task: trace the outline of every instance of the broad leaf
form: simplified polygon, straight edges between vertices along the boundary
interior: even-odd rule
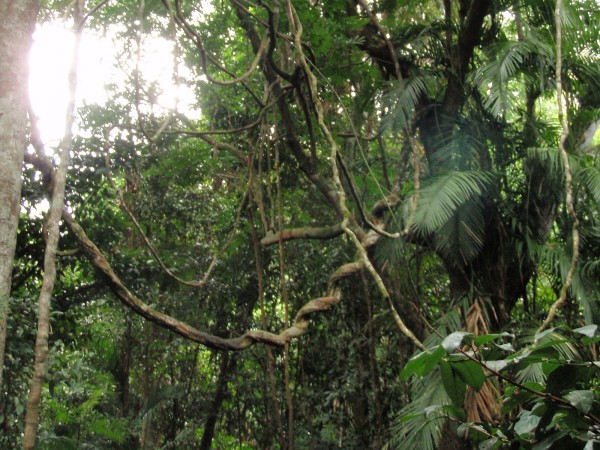
[[[452,333],[446,337],[443,341],[441,345],[448,354],[452,353],[461,345],[463,340],[465,336],[472,335],[472,333],[462,331],[458,331]]]
[[[445,361],[441,361],[440,366],[442,380],[445,390],[455,406],[462,407],[464,403],[464,397],[466,389],[466,385],[459,373],[451,364]]]
[[[582,327],[574,329],[573,332],[585,335],[586,336],[592,338],[598,335],[598,325],[594,324],[591,325],[589,325]]]
[[[481,389],[485,381],[485,374],[483,368],[479,364],[475,362],[470,360],[464,361],[451,363],[451,366],[457,371],[459,375],[465,383],[473,388],[477,391]]]
[[[422,377],[432,371],[433,369],[439,362],[445,354],[444,348],[438,346],[432,351],[430,350],[420,353],[409,360],[400,374],[400,379],[404,380],[413,374],[417,376]]]
[[[474,343],[476,346],[480,346],[490,342],[494,340],[507,337],[513,339],[515,338],[514,334],[503,332],[505,333],[486,334],[478,336],[474,339]]]
[[[590,410],[594,399],[594,395],[592,391],[588,390],[576,390],[570,392],[563,397],[578,409],[578,411],[586,415]]]
[[[522,413],[517,423],[515,423],[514,428],[515,432],[520,436],[524,438],[528,438],[532,431],[534,431],[538,425],[540,421],[541,417],[533,414],[531,411],[524,410]]]

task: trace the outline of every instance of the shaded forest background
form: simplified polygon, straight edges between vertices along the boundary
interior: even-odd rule
[[[0,383],[0,448],[38,448],[199,449],[460,448],[592,449],[599,442],[598,363],[600,272],[600,177],[598,128],[600,121],[600,12],[596,1],[496,0],[393,1],[339,0],[72,2],[18,1],[0,8],[1,61],[0,142],[7,150],[2,173],[2,278],[0,336],[5,347]],[[59,144],[44,142],[27,99],[26,58],[35,24],[67,20],[75,35],[65,136]],[[76,103],[78,42],[89,31],[113,40],[118,81],[107,80],[105,104]],[[152,62],[174,68],[170,83],[193,93],[191,110],[165,97],[165,86],[145,74],[141,64],[158,42],[170,44],[172,61]]]

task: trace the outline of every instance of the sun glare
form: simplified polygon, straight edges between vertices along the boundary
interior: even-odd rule
[[[34,35],[34,41],[30,57],[30,68],[29,91],[33,109],[38,117],[41,136],[44,143],[49,151],[57,146],[64,133],[68,80],[68,71],[71,64],[73,41],[73,37],[68,24],[54,22],[39,25]],[[123,45],[117,39],[117,34],[109,31],[102,35],[86,31],[82,37],[78,64],[77,105],[88,104],[105,105],[108,99],[106,87],[109,83],[122,84],[130,83],[130,76],[123,71],[131,68],[131,63],[119,66],[119,58]],[[150,36],[144,39],[140,70],[145,81],[157,86],[156,105],[166,111],[176,108],[181,112],[198,118],[199,112],[195,106],[195,96],[193,90],[184,84],[175,85],[173,74],[174,57],[172,43],[163,38]],[[189,71],[181,64],[178,68],[180,77],[189,77]]]

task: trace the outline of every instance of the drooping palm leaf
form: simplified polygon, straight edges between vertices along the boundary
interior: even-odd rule
[[[480,89],[485,96],[484,106],[493,114],[498,116],[510,109],[517,98],[517,91],[509,86],[509,82],[519,73],[527,73],[532,66],[546,67],[553,58],[553,50],[535,33],[530,31],[522,41],[508,41],[498,44],[493,50],[493,60],[481,68],[475,76],[475,80]]]
[[[528,148],[527,151],[527,158],[533,161],[536,161],[542,164],[546,170],[551,171],[556,173],[562,177],[563,169],[563,164],[560,152],[559,152],[558,148]]]
[[[453,171],[437,175],[423,181],[419,196],[419,202],[415,214],[413,227],[418,233],[428,234],[438,231],[448,222],[461,206],[482,196],[493,180],[492,174],[484,171]]]
[[[439,74],[431,72],[424,72],[411,77],[399,80],[393,83],[392,87],[388,93],[383,97],[383,104],[386,109],[386,113],[381,122],[380,128],[383,130],[390,129],[396,132],[410,126],[415,115],[415,107],[424,96],[429,96],[433,95],[439,82]]]
[[[588,190],[593,199],[600,205],[600,168],[596,167],[589,167],[581,170],[579,174],[581,180],[584,185]]]
[[[411,384],[411,391],[414,395],[413,400],[402,409],[392,429],[392,436],[391,448],[401,450],[433,450],[437,448],[442,428],[446,419],[443,411],[434,411],[424,414],[426,408],[436,405],[445,405],[450,404],[450,400],[441,382],[439,370],[435,370],[422,380],[414,380]]]
[[[448,133],[441,136],[434,155],[430,159],[430,166],[444,167],[449,170],[459,170],[478,169],[477,163],[479,160],[479,156],[481,149],[484,145],[479,138],[471,133],[462,130],[456,134]]]
[[[477,257],[480,252],[484,242],[485,230],[484,231],[485,221],[483,215],[483,211],[480,202],[476,200],[471,200],[459,207],[454,214],[442,227],[435,235],[436,246],[441,253],[447,258],[453,260],[458,264],[466,263]]]
[[[587,265],[575,273],[571,289],[575,297],[581,305],[583,310],[583,314],[586,325],[596,324],[599,323],[600,317],[600,303],[598,299],[599,290],[597,284],[593,282],[591,278],[584,275],[588,272],[590,266]]]

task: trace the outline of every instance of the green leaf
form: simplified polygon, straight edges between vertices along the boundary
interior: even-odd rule
[[[573,405],[577,408],[577,410],[583,414],[587,414],[590,410],[594,399],[594,395],[592,391],[588,390],[576,390],[572,391],[565,395],[565,399],[569,401]]]
[[[567,412],[563,410],[559,410],[552,418],[551,422],[546,426],[546,430],[551,430],[562,424],[568,415],[568,413]]]
[[[453,353],[461,344],[465,336],[472,335],[472,333],[462,331],[458,331],[452,333],[445,338],[441,344],[447,353]]]
[[[452,217],[460,206],[483,195],[492,180],[492,176],[488,172],[478,171],[451,171],[444,174],[437,175],[424,181],[419,194],[419,201],[414,218],[414,227],[418,232],[428,233],[438,230]]]
[[[555,328],[550,328],[546,330],[545,330],[540,333],[537,333],[534,338],[534,342],[538,342],[539,341],[548,335],[549,335],[554,332]]]
[[[480,443],[478,449],[481,450],[494,450],[498,448],[502,445],[502,443],[497,437],[493,437],[493,438],[488,439]]]
[[[451,364],[442,360],[440,363],[440,368],[443,385],[448,395],[455,406],[462,407],[464,403],[464,397],[466,389],[466,385],[456,369],[455,370]]]
[[[486,334],[478,336],[474,339],[474,343],[476,346],[480,346],[490,342],[497,339],[507,337],[512,339],[515,337],[514,334],[503,332],[505,333]]]
[[[552,434],[541,441],[535,444],[532,448],[532,450],[547,450],[552,448],[555,443],[563,438],[569,434],[569,430],[563,430]]]
[[[441,346],[437,346],[433,351],[430,350],[420,353],[409,360],[400,374],[400,379],[404,380],[413,374],[417,376],[422,377],[432,371],[433,369],[439,362],[445,354],[444,350]]]
[[[585,335],[586,336],[592,338],[596,336],[597,336],[598,329],[598,325],[594,324],[590,325],[589,325],[574,329],[573,332]]]
[[[446,405],[437,404],[439,405],[435,405],[429,406],[424,409],[424,413],[426,417],[429,417],[436,414],[433,413],[443,412],[448,413],[449,416],[459,420],[466,420],[466,418],[464,410],[456,407],[452,405],[444,404]]]
[[[465,383],[473,388],[477,391],[481,389],[485,381],[485,374],[483,368],[477,363],[470,360],[464,361],[451,363],[452,367],[456,370],[461,378]]]
[[[527,439],[531,433],[531,432],[535,430],[539,423],[541,418],[540,416],[535,415],[530,411],[525,410],[522,413],[517,422],[515,423],[514,428],[515,432],[521,437]]]
[[[546,391],[552,394],[560,396],[564,391],[573,391],[580,381],[588,382],[593,375],[593,368],[588,366],[569,364],[564,364],[551,372],[548,376],[546,384]]]
[[[509,363],[505,360],[492,360],[488,361],[484,361],[485,366],[494,371],[499,372],[505,368]]]
[[[515,350],[512,344],[510,343],[506,343],[504,344],[496,344],[496,346],[502,350],[509,352],[515,352]]]

